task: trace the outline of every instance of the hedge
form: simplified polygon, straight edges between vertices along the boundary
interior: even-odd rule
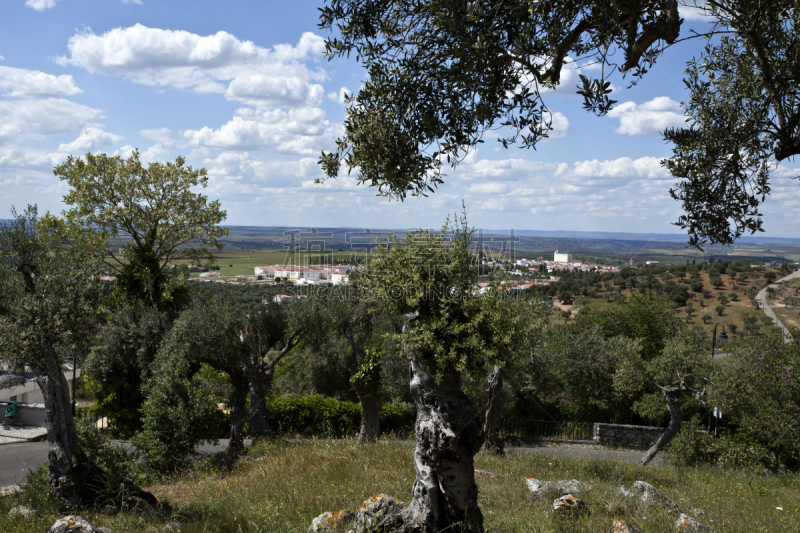
[[[272,399],[267,402],[267,409],[272,432],[283,435],[299,435],[309,437],[352,437],[358,435],[361,418],[361,409],[358,403],[342,401],[320,395],[302,396],[290,396]],[[381,409],[381,433],[405,436],[413,432],[415,414],[414,410],[391,404],[384,404]]]

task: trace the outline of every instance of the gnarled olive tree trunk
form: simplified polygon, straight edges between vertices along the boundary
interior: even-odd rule
[[[648,449],[641,461],[641,465],[647,465],[656,455],[660,451],[670,442],[680,429],[682,421],[682,411],[678,402],[677,393],[683,389],[669,388],[663,389],[663,394],[667,404],[670,415],[670,421],[667,428],[652,447]]]
[[[477,502],[478,491],[474,478],[474,455],[479,451],[484,440],[484,434],[479,419],[479,414],[471,405],[461,388],[460,374],[455,371],[446,372],[439,383],[424,370],[420,361],[411,360],[411,390],[417,409],[415,428],[416,446],[413,457],[416,471],[412,503],[389,515],[383,525],[384,530],[396,532],[417,532],[434,533],[442,531],[463,532],[483,532],[483,517]]]
[[[500,396],[503,387],[502,376],[502,369],[498,366],[494,366],[493,371],[488,377],[487,382],[487,392],[488,396],[484,424],[483,428],[486,438],[484,445],[484,449],[493,453],[504,454],[504,444],[503,440],[497,433],[497,423],[499,414]]]
[[[244,447],[243,433],[245,418],[246,402],[248,391],[248,384],[243,370],[239,368],[235,368],[230,370],[229,374],[233,388],[230,401],[231,405],[230,415],[231,421],[231,425],[229,445],[229,449],[240,449]]]
[[[51,350],[45,347],[46,358],[45,367],[36,380],[42,392],[44,400],[48,442],[51,446],[48,455],[48,481],[52,495],[68,505],[75,507],[82,507],[91,505],[98,499],[99,493],[112,484],[118,488],[119,504],[125,504],[130,508],[140,507],[150,510],[159,504],[152,494],[138,488],[131,480],[113,476],[98,467],[82,450],[72,412],[69,386],[61,368]]]
[[[362,372],[360,377],[351,381],[358,396],[361,408],[361,421],[358,439],[359,444],[378,440],[380,436],[380,424],[381,402],[379,397],[380,387],[380,367],[376,366],[367,372]],[[346,336],[351,348],[351,376],[356,376],[360,373],[356,347],[351,328],[346,328]]]
[[[271,389],[274,375],[274,365],[270,364],[264,364],[263,360],[252,360],[245,368],[245,372],[249,385],[250,398],[249,411],[250,435],[253,439],[264,438],[269,438],[271,433],[266,406],[266,399]]]

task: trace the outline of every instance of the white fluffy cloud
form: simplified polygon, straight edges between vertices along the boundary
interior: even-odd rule
[[[26,0],[25,4],[26,6],[38,11],[44,11],[51,8],[55,7],[57,0]]]
[[[668,177],[669,173],[660,163],[660,158],[650,157],[642,157],[634,160],[627,157],[611,160],[600,161],[596,159],[588,161],[575,162],[571,167],[565,163],[560,164],[555,173],[555,177],[568,178],[617,178],[628,177],[659,178]]]
[[[0,101],[0,144],[11,140],[16,141],[22,138],[38,138],[56,134],[65,135],[77,130],[81,130],[85,121],[100,116],[100,111],[62,98],[51,98],[33,99],[24,99]]]
[[[122,136],[106,132],[97,127],[87,127],[75,140],[69,143],[63,143],[58,147],[58,151],[75,154],[82,155],[88,152],[95,152],[100,148],[113,144],[121,140]]]
[[[668,97],[664,96],[639,105],[633,102],[626,102],[618,105],[608,113],[609,117],[620,119],[620,124],[616,131],[618,133],[631,136],[638,135],[647,135],[660,134],[665,128],[683,126],[686,120],[679,103]]]
[[[324,50],[324,39],[310,32],[303,33],[296,45],[282,44],[269,49],[258,46],[250,41],[242,41],[223,30],[212,35],[202,36],[185,31],[170,31],[137,25],[126,28],[116,28],[98,36],[90,31],[76,34],[69,39],[68,48],[71,55],[57,58],[58,64],[79,66],[90,72],[116,76],[129,76],[138,83],[153,86],[170,86],[202,93],[222,93],[227,99],[262,108],[317,106],[324,96],[322,85],[313,82],[327,79],[327,74],[322,69],[310,70],[304,62],[320,58]]]
[[[552,119],[551,125],[552,129],[549,133],[549,138],[562,138],[566,136],[569,129],[569,121],[566,116],[559,112],[552,113]]]
[[[0,66],[0,92],[5,97],[53,96],[70,96],[83,92],[75,83],[72,75],[63,75],[57,76],[38,71],[4,66]]]
[[[320,146],[332,146],[341,126],[324,119],[324,111],[317,108],[305,108],[286,110],[258,111],[246,108],[236,110],[233,118],[218,129],[207,127],[197,130],[182,131],[182,135],[191,145],[230,150],[274,150],[285,153],[306,154],[317,154]]]
[[[711,20],[704,9],[706,6],[706,2],[702,0],[683,0],[678,4],[679,16],[682,18],[692,21],[703,21],[710,22]]]

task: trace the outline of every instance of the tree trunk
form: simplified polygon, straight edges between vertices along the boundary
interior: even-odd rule
[[[229,444],[228,449],[242,449],[244,445],[242,432],[244,427],[245,418],[246,402],[248,391],[248,385],[243,370],[237,369],[229,373],[233,387],[233,391],[231,397],[231,411],[230,409],[231,427]]]
[[[46,348],[47,356],[45,372],[36,378],[43,395],[47,430],[47,438],[50,448],[48,455],[48,481],[51,493],[64,504],[73,507],[82,507],[94,504],[99,495],[107,498],[107,494],[99,494],[110,485],[117,487],[119,500],[115,503],[151,510],[159,504],[153,495],[140,489],[129,479],[118,478],[107,473],[97,466],[82,450],[73,416],[69,386],[61,368],[52,352]]]
[[[504,444],[503,440],[497,433],[497,422],[499,413],[500,399],[500,394],[503,387],[502,376],[502,369],[498,366],[494,366],[493,372],[489,376],[487,380],[488,385],[487,390],[488,397],[484,425],[483,429],[486,437],[484,445],[485,450],[502,455],[504,452]]]
[[[670,415],[670,421],[668,426],[664,432],[650,449],[648,449],[641,461],[641,465],[647,465],[656,455],[660,451],[666,446],[679,431],[682,421],[682,413],[677,398],[677,394],[678,390],[668,389],[663,391],[664,397],[667,403]]]
[[[369,393],[363,393],[357,390],[361,406],[361,422],[360,431],[358,437],[358,444],[369,442],[377,441],[380,435],[380,425],[381,403],[376,391]]]
[[[249,383],[250,399],[249,412],[250,436],[254,439],[271,437],[271,431],[268,419],[268,414],[266,408],[266,399],[272,385],[274,369],[271,365],[264,371],[261,364],[248,365],[246,372]]]
[[[417,409],[415,428],[416,447],[414,453],[416,478],[412,491],[414,500],[407,506],[401,507],[389,515],[382,525],[384,530],[396,532],[418,532],[433,533],[441,531],[483,533],[483,517],[477,501],[478,492],[474,477],[474,455],[480,450],[485,435],[478,419],[479,414],[470,404],[468,399],[461,389],[460,376],[456,371],[446,372],[439,383],[423,369],[419,361],[411,360],[411,390]]]

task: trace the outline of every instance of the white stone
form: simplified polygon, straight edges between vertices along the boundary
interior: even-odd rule
[[[716,533],[716,531],[692,517],[686,514],[681,514],[676,523],[676,531],[683,533],[687,532],[710,533]]]
[[[586,509],[586,505],[582,500],[571,494],[569,494],[556,499],[553,503],[554,512],[561,514],[576,514]]]
[[[611,528],[610,533],[637,533],[637,530],[630,524],[627,521],[620,519],[614,521]]]
[[[34,509],[26,505],[21,505],[12,508],[9,512],[9,516],[20,516],[24,518],[29,520],[34,517],[37,513]]]
[[[628,490],[623,486],[619,487],[621,492],[626,497],[634,498],[641,503],[645,505],[655,504],[662,507],[675,516],[681,513],[676,504],[661,494],[652,484],[642,481],[634,481],[632,490]]]
[[[354,514],[348,510],[341,510],[337,512],[325,512],[318,516],[313,520],[309,530],[314,533],[319,532],[329,532],[343,529],[345,525],[350,523],[354,519]]]
[[[51,528],[48,533],[100,533],[87,521],[81,517],[76,515],[70,515],[57,520]]]
[[[535,478],[527,478],[526,483],[533,496],[537,497],[542,495],[545,491],[552,490],[556,491],[563,495],[573,494],[592,489],[590,484],[581,483],[578,479],[555,481],[542,481]]]
[[[392,511],[396,510],[397,507],[408,505],[390,496],[383,494],[372,497],[364,502],[359,508],[354,523],[354,529],[357,531],[369,531],[377,527],[384,518]]]

